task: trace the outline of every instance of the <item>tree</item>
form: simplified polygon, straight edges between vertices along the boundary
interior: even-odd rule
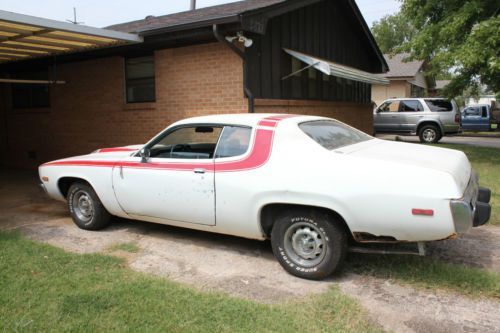
[[[371,30],[376,40],[379,47],[383,53],[393,53],[396,47],[400,46],[406,42],[410,41],[417,31],[413,26],[404,16],[399,13],[392,15],[387,15],[378,21],[374,22]]]
[[[452,70],[454,76],[442,93],[448,96],[456,96],[467,90],[474,92],[478,90],[481,85],[485,85],[491,90],[497,93],[500,91],[500,20],[498,0],[402,0],[401,15],[419,30],[414,35],[395,51],[400,52],[410,52],[410,59],[429,60],[430,74],[436,76]]]

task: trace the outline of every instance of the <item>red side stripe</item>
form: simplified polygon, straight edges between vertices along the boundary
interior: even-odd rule
[[[258,125],[261,126],[276,127],[278,123],[274,121],[271,121],[263,120],[259,122]]]
[[[128,152],[137,151],[137,149],[129,148],[122,148],[118,147],[120,148],[104,148],[97,150],[97,153],[101,153],[118,152]]]
[[[210,172],[229,172],[249,170],[258,168],[265,164],[270,158],[273,144],[274,134],[274,130],[270,129],[257,129],[252,146],[251,151],[247,156],[239,160],[234,161],[209,163],[203,162],[199,163],[187,162],[173,162],[147,163],[120,161],[97,161],[79,160],[59,161],[46,163],[44,166],[54,166],[58,165],[75,166],[109,167],[120,166],[127,168],[150,169],[158,169],[184,171],[192,171],[196,168],[203,168]],[[279,121],[287,118],[294,117],[294,115],[280,115],[266,118],[260,121],[259,125],[271,127],[276,127]],[[137,149],[123,148],[111,148],[109,149],[102,149],[98,152],[119,151],[134,151]],[[118,149],[127,149],[125,150],[116,150]]]

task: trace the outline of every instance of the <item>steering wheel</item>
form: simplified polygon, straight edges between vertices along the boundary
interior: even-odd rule
[[[191,149],[190,145],[186,144],[174,144],[176,145],[172,145],[172,147],[170,151],[170,157],[172,157],[172,155],[176,150],[179,152],[190,152],[191,150]]]

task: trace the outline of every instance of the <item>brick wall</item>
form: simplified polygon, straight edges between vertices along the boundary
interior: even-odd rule
[[[13,110],[9,107],[5,108],[8,126],[6,131],[9,138],[8,152],[9,158],[4,164],[21,167],[35,167],[43,162],[63,157],[88,153],[98,148],[118,146],[143,143],[173,122],[191,116],[219,113],[247,112],[247,103],[243,96],[241,59],[225,46],[216,43],[188,47],[162,50],[155,52],[156,84],[156,103],[125,104],[123,57],[113,57],[68,64],[58,66],[58,80],[65,80],[67,84],[51,86],[51,108],[45,109]],[[0,102],[0,107],[6,103],[5,95]],[[36,153],[36,157],[29,156],[29,152]]]
[[[210,114],[248,112],[247,101],[243,95],[242,60],[228,48],[218,43],[155,51],[156,89],[156,103],[124,104],[124,66],[122,57],[112,57],[59,65],[57,80],[65,80],[67,84],[51,86],[51,107],[46,109],[11,110],[9,92],[5,93],[6,85],[0,86],[0,132],[0,154],[3,158],[0,163],[11,166],[33,168],[44,162],[64,157],[89,153],[98,148],[119,146],[143,143],[173,122],[187,117]],[[350,124],[367,132],[372,133],[372,106],[349,103],[336,103],[332,102],[256,100],[256,112],[310,114],[329,116]],[[8,135],[8,144],[3,140]],[[1,119],[5,111],[5,122]]]
[[[255,112],[264,113],[285,113],[323,116],[333,118],[346,123],[363,131],[369,134],[373,134],[373,109],[371,104],[364,104],[339,102],[306,101],[298,100],[255,100]]]

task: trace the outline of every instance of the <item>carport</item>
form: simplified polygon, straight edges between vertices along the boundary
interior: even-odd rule
[[[143,43],[143,38],[136,34],[91,27],[26,15],[0,10],[0,65],[14,63],[19,70],[19,74],[15,75],[0,71],[0,99],[8,100],[8,96],[2,94],[2,86],[14,84],[28,93],[33,100],[40,99],[40,91],[50,89],[48,86],[65,84],[67,82],[59,78],[57,67],[57,59],[65,54],[74,54],[117,46]],[[0,111],[0,160],[7,158],[4,153],[8,144],[7,123],[3,104]],[[52,64],[51,69],[47,75],[37,75],[29,71],[30,62],[36,61],[45,59]]]
[[[143,38],[135,34],[121,32],[85,26],[4,11],[0,10],[0,63],[27,60],[40,57],[54,56],[60,54],[133,43],[142,43]],[[19,80],[10,78],[0,77],[0,82],[7,83],[23,83],[34,84],[41,83],[45,84],[54,82],[27,79]]]

